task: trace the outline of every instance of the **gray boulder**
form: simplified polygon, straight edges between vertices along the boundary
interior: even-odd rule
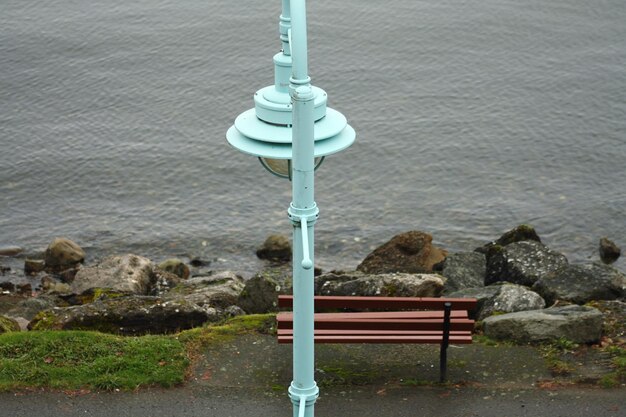
[[[138,294],[144,295],[149,293],[156,279],[153,269],[153,264],[149,259],[136,255],[128,254],[121,256],[112,256],[104,259],[97,266],[81,268],[77,273],[71,285],[72,292],[76,294],[80,294],[92,288],[107,288],[118,292]]]
[[[73,268],[84,261],[85,253],[79,245],[72,241],[66,238],[55,238],[48,246],[44,254],[44,260],[46,269],[51,272],[58,272]]]
[[[440,274],[446,278],[445,289],[446,293],[455,291],[464,288],[470,288],[484,286],[486,271],[486,258],[484,254],[475,252],[468,252],[466,253],[457,253],[448,255],[446,259],[440,264]]]
[[[505,281],[531,287],[535,282],[544,277],[564,270],[568,263],[565,256],[552,250],[543,244],[533,241],[523,241],[503,246],[497,246],[491,249],[487,257],[487,268],[485,281],[485,285],[489,285],[496,282]]]
[[[442,294],[444,286],[445,278],[436,274],[414,274],[402,273],[367,275],[357,271],[349,273],[327,273],[315,278],[315,294],[320,295],[359,296],[393,296],[416,297],[436,297]]]
[[[482,322],[485,335],[491,338],[499,340],[509,340],[521,343],[536,343],[556,340],[563,338],[576,343],[594,343],[599,341],[602,333],[603,314],[595,308],[575,305],[562,306],[539,310],[525,311],[489,317]]]
[[[584,304],[593,300],[613,300],[626,296],[626,276],[613,267],[598,263],[592,263],[585,265],[568,265],[565,269],[543,277],[536,282],[532,288],[544,297],[549,304],[559,300],[563,300],[578,304]]]
[[[487,287],[483,287],[464,289],[447,295],[447,297],[456,298],[477,298],[477,311],[471,316],[477,320],[482,320],[494,314],[543,309],[546,304],[542,297],[536,293],[523,286],[508,283],[501,285],[494,285]]]
[[[447,251],[439,248],[432,245],[432,237],[430,234],[418,231],[410,231],[394,236],[391,240],[377,248],[365,258],[357,268],[358,271],[369,274],[399,273],[428,273],[433,271],[433,266],[443,261],[447,255]]]
[[[237,305],[249,314],[259,314],[266,313],[278,310],[277,303],[278,296],[282,289],[280,285],[272,278],[259,274],[247,281],[243,290],[238,298]]]
[[[488,287],[470,288],[457,291],[445,296],[453,298],[477,298],[477,304],[476,312],[471,316],[477,320],[482,320],[494,314],[507,313],[513,313],[518,311],[537,310],[545,307],[546,303],[540,295],[520,285],[508,284],[492,285]]]
[[[500,290],[497,296],[483,308],[483,313],[490,316],[496,313],[508,313],[531,310],[536,310],[545,308],[546,304],[545,300],[538,294],[523,286],[512,284],[505,284],[500,286]]]
[[[170,291],[162,296],[166,299],[183,299],[190,303],[196,304],[200,306],[204,306],[222,308],[226,308],[232,305],[236,305],[245,285],[243,278],[230,271],[224,271],[214,275],[203,277],[196,277],[182,281]]]
[[[29,330],[91,330],[126,335],[159,334],[172,333],[199,326],[208,321],[216,321],[226,316],[224,312],[214,308],[207,308],[182,300],[164,300],[158,297],[133,295],[124,297],[101,299],[97,300],[92,303],[78,306],[56,308],[39,313],[28,325]]]

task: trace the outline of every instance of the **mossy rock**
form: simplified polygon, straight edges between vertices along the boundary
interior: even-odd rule
[[[188,266],[179,259],[172,258],[162,262],[158,266],[158,268],[166,272],[172,273],[179,277],[183,279],[189,278],[190,270]]]
[[[5,333],[17,331],[21,330],[19,325],[18,322],[10,318],[4,316],[0,316],[0,334]]]
[[[59,317],[51,310],[39,312],[28,325],[28,329],[37,331],[46,330],[58,330],[62,329],[62,325]]]

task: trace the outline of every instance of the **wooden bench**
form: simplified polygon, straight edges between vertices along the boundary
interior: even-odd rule
[[[440,344],[440,382],[446,381],[447,365],[447,349],[449,344],[470,344],[472,340],[472,332],[475,320],[470,319],[468,313],[476,308],[477,299],[455,298],[380,297],[324,296],[315,296],[314,337],[315,343],[399,343]],[[277,331],[279,343],[293,343],[293,313],[284,311],[277,314]],[[281,295],[278,300],[278,307],[290,309],[293,305],[293,296]],[[324,314],[323,310],[334,310]]]

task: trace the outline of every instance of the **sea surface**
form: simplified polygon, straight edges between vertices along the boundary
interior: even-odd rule
[[[353,268],[374,248],[400,232],[416,229],[433,233],[435,243],[451,251],[472,250],[522,222],[534,225],[544,242],[576,263],[598,258],[598,238],[607,236],[626,249],[626,2],[622,0],[387,0],[314,0],[308,2],[309,68],[313,83],[327,91],[330,105],[344,114],[358,134],[353,148],[327,159],[316,175],[316,199],[322,213],[316,227],[316,263],[324,269]],[[55,236],[68,236],[85,248],[90,262],[109,254],[131,252],[158,260],[173,256],[207,259],[215,270],[234,269],[248,277],[263,266],[253,252],[269,233],[292,233],[286,214],[291,191],[289,182],[267,174],[256,159],[229,148],[224,135],[238,114],[253,107],[253,92],[273,83],[272,56],[280,50],[278,30],[281,1],[119,0],[3,0],[0,5],[0,247],[18,245],[31,255],[43,250]],[[626,270],[623,258],[616,265]]]

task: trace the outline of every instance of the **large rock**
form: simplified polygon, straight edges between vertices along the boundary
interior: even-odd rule
[[[456,298],[477,298],[477,308],[472,317],[478,320],[482,320],[494,314],[508,313],[531,310],[543,309],[546,304],[544,300],[541,296],[525,287],[509,283],[501,285],[494,285],[487,287],[483,287],[464,289],[447,295],[447,297]]]
[[[457,253],[448,255],[445,260],[441,263],[439,269],[436,265],[434,269],[440,270],[440,274],[446,278],[445,288],[445,292],[452,292],[460,289],[467,288],[479,287],[484,285],[486,270],[486,258],[484,254],[475,252],[469,252],[465,253]]]
[[[487,256],[487,268],[485,281],[485,285],[489,285],[496,282],[505,281],[527,286],[531,286],[538,280],[551,274],[557,273],[565,269],[568,264],[568,262],[565,256],[552,250],[543,244],[533,241],[524,241],[502,246],[496,246],[492,248]]]
[[[245,286],[238,299],[237,305],[249,314],[259,314],[266,313],[278,310],[277,303],[278,296],[282,289],[278,282],[269,277],[259,274],[245,282]]]
[[[418,231],[409,231],[395,236],[389,241],[376,249],[365,258],[357,268],[358,271],[369,274],[378,274],[399,272],[406,273],[427,273],[433,271],[433,266],[444,260],[448,252],[432,245],[432,237],[430,234]]]
[[[612,241],[605,237],[600,239],[599,246],[599,252],[602,262],[609,264],[613,263],[620,257],[621,253],[621,249]]]
[[[256,253],[259,258],[277,261],[287,261],[291,260],[292,252],[291,244],[288,238],[282,235],[270,235]]]
[[[402,273],[370,275],[355,272],[353,273],[328,273],[315,278],[315,294],[320,295],[359,296],[393,296],[416,297],[436,297],[442,295],[445,278],[436,274],[412,274]]]
[[[593,343],[599,341],[602,333],[603,314],[595,308],[575,305],[562,306],[538,310],[526,311],[488,317],[483,322],[483,328],[486,336],[499,340],[509,340],[521,343],[534,343],[557,340],[563,338],[576,343]]]
[[[121,256],[112,256],[104,259],[98,265],[91,267],[86,267],[79,270],[71,284],[71,288],[74,293],[79,294],[93,288],[107,288],[115,291],[136,294],[148,294],[156,279],[153,269],[153,264],[149,259],[135,255],[128,254]]]
[[[514,243],[524,241],[535,241],[541,243],[541,240],[534,228],[530,225],[522,224],[508,231],[496,240],[474,250],[487,255],[494,246],[505,246]]]
[[[533,285],[533,290],[542,295],[550,304],[557,300],[563,300],[578,304],[584,304],[593,300],[613,300],[626,296],[626,276],[613,267],[598,263],[592,263],[585,265],[568,265],[565,269],[541,278]]]
[[[11,318],[0,315],[0,334],[10,332],[19,331],[21,330],[18,322],[15,320]]]
[[[91,330],[118,334],[131,335],[172,333],[198,326],[209,321],[216,321],[225,316],[224,312],[214,308],[202,307],[182,299],[178,300],[164,300],[158,297],[133,295],[124,297],[101,299],[85,305],[60,308],[56,308],[39,313],[28,325],[29,330]]]
[[[224,308],[237,304],[240,294],[244,288],[245,284],[243,278],[230,271],[224,271],[214,275],[203,277],[196,277],[183,281],[169,292],[163,295],[165,299],[177,299],[182,298],[187,301],[202,306],[206,306]]]
[[[58,272],[73,268],[84,261],[85,253],[79,245],[72,241],[66,238],[55,238],[48,246],[44,254],[44,261],[47,270],[51,272]]]

